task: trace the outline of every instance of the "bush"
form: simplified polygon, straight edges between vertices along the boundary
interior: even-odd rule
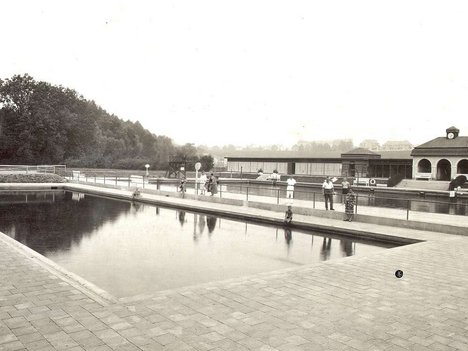
[[[66,181],[65,179],[55,174],[50,174],[44,173],[46,174],[8,174],[0,175],[0,183],[65,183]]]
[[[462,175],[460,175],[458,176],[450,182],[449,187],[449,191],[452,191],[459,186],[461,187],[467,180],[466,176]]]
[[[150,163],[149,162],[149,161],[145,159],[139,158],[123,158],[125,159],[120,159],[114,162],[112,166],[112,168],[120,169],[141,170],[146,170],[145,165]]]
[[[387,182],[387,187],[393,187],[400,183],[405,177],[403,174],[397,174],[390,177]]]

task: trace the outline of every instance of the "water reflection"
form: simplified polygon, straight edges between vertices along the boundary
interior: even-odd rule
[[[331,251],[331,238],[324,237],[323,240],[321,249],[320,254],[323,262],[330,259]]]
[[[357,201],[359,206],[371,206],[387,208],[398,208],[406,210],[409,204],[411,210],[433,213],[438,213],[462,215],[468,215],[468,198],[454,198],[452,203],[446,198],[435,196],[428,196],[424,193],[418,196],[417,194],[392,194],[369,192],[358,193]],[[280,188],[276,187],[270,187],[249,186],[249,195],[257,195],[278,198],[286,198],[286,188],[282,186]],[[325,201],[319,189],[315,188],[296,186],[294,195],[295,199],[321,202]],[[227,191],[244,194],[247,192],[245,184],[242,188],[238,185],[227,185]],[[341,195],[337,195],[334,200],[337,202],[343,202]]]
[[[284,230],[284,235],[286,242],[287,246],[289,247],[291,245],[292,237],[292,232],[290,228],[286,227]]]
[[[184,211],[177,211],[179,221],[181,226],[183,226],[185,222],[186,222],[185,217],[186,212]]]
[[[354,253],[354,246],[352,241],[347,239],[342,239],[344,240],[340,240],[340,247],[345,256],[352,256]]]
[[[334,238],[315,233],[306,233],[282,226],[275,227],[224,219],[214,216],[103,198],[87,195],[83,196],[62,192],[29,193],[26,200],[25,194],[2,194],[0,205],[0,230],[48,257],[57,263],[119,297],[235,277],[326,260],[354,255],[358,246],[361,254],[382,250],[390,246],[367,243],[357,243],[342,237]],[[313,245],[315,237],[322,245]]]
[[[194,213],[193,216],[193,238],[194,242],[196,242],[200,239],[203,234],[206,224],[205,216],[201,214],[198,214]]]
[[[209,233],[211,237],[211,235],[214,231],[216,227],[217,217],[209,215],[208,215],[206,219],[206,221],[208,229],[208,233]]]
[[[69,250],[72,245],[79,244],[83,237],[90,235],[107,223],[115,221],[121,215],[129,212],[131,205],[127,202],[115,201],[114,206],[106,206],[110,200],[93,196],[93,201],[85,201],[84,194],[61,191],[41,192],[1,192],[0,213],[0,230],[25,245],[42,254],[49,250],[55,251],[60,250]]]

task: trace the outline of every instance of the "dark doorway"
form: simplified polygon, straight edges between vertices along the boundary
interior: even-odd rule
[[[443,159],[438,162],[437,167],[437,180],[451,181],[451,165],[449,161],[445,159]]]
[[[349,166],[349,176],[351,177],[355,177],[356,175],[356,170],[355,163],[353,162],[351,162]]]
[[[467,159],[463,159],[458,162],[457,169],[457,174],[468,174],[468,161]]]
[[[287,168],[287,173],[291,175],[295,174],[295,163],[293,162],[289,162],[287,167],[288,169]]]

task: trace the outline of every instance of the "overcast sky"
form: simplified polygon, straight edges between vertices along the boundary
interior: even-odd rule
[[[468,1],[311,1],[200,0],[176,1],[20,1],[1,1],[0,28],[2,34],[0,58],[0,78],[27,73],[36,79],[71,88],[122,119],[137,121],[154,133],[171,137],[176,143],[217,144],[293,144],[299,140],[317,140],[352,138],[356,144],[369,137],[382,142],[389,140],[408,140],[416,145],[445,134],[445,129],[453,125],[461,130],[460,135],[468,135]]]

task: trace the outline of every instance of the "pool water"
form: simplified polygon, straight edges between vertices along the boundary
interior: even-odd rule
[[[59,265],[91,282],[115,296],[123,297],[242,276],[355,255],[364,255],[395,246],[373,242],[357,242],[345,237],[331,238],[319,233],[310,233],[222,218],[215,216],[147,205],[64,191],[42,192],[2,192],[0,204],[0,231],[47,257]]]

